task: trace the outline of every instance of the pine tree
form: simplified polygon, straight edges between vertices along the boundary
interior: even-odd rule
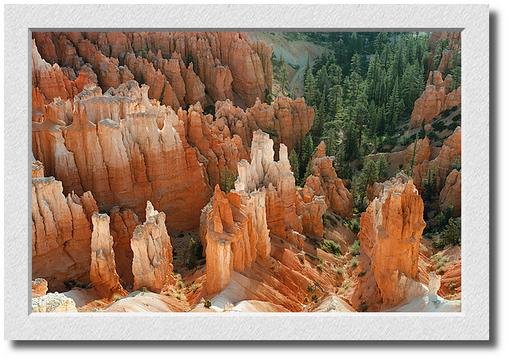
[[[295,150],[292,150],[290,153],[289,157],[289,161],[291,165],[292,171],[296,180],[297,184],[300,180],[300,172],[299,159],[297,154]]]
[[[317,91],[316,82],[311,70],[309,66],[309,59],[307,64],[305,72],[304,87],[304,99],[305,97],[307,103],[311,105],[316,106],[317,104],[317,95],[318,95]]]
[[[313,139],[312,138],[310,134],[308,134],[304,139],[303,143],[302,144],[299,161],[299,175],[300,173],[299,179],[300,177],[305,175],[308,164],[311,158],[314,151]]]
[[[388,175],[388,171],[389,165],[385,154],[381,154],[378,159],[376,164],[377,170],[377,180],[378,182],[382,182],[386,180]]]

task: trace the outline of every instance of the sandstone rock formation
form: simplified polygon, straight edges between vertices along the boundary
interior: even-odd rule
[[[113,248],[115,255],[116,270],[120,278],[121,283],[125,289],[131,289],[133,284],[133,275],[132,270],[133,252],[131,248],[131,239],[135,229],[140,223],[140,222],[136,214],[130,209],[121,209],[118,207],[113,207],[110,212],[110,232],[113,239]]]
[[[453,169],[449,174],[445,180],[445,184],[440,193],[439,204],[440,202],[440,207],[443,211],[449,207],[452,207],[453,211],[452,216],[461,216],[461,172],[455,169]]]
[[[396,177],[384,183],[383,193],[373,200],[361,217],[359,234],[361,258],[361,268],[365,275],[360,278],[352,302],[355,308],[371,311],[376,311],[393,307],[413,297],[423,293],[422,285],[418,281],[418,268],[420,240],[425,224],[423,217],[424,205],[412,181],[401,173]]]
[[[60,293],[50,293],[38,297],[32,298],[32,312],[77,312],[76,304],[73,300]]]
[[[227,177],[234,177],[237,173],[237,163],[242,159],[249,159],[248,148],[249,144],[244,144],[239,136],[232,133],[230,129],[223,119],[213,119],[213,115],[205,115],[202,108],[199,103],[192,106],[191,105],[187,111],[179,109],[178,114],[179,119],[183,122],[187,139],[190,145],[195,146],[206,159],[205,163],[211,186],[223,183]]]
[[[34,280],[32,280],[32,297],[37,297],[41,296],[46,295],[46,294],[48,290],[48,284],[46,280],[41,278],[37,278]]]
[[[351,194],[345,186],[343,181],[337,177],[333,164],[334,158],[326,156],[326,144],[322,141],[318,146],[313,155],[311,161],[311,175],[306,180],[305,188],[309,188],[312,193],[319,196],[324,195],[328,207],[337,214],[347,219],[351,218],[353,210],[353,199]]]
[[[93,212],[97,211],[97,206],[90,192],[83,193],[81,197],[73,193],[64,196],[61,182],[51,177],[32,178],[32,278],[42,277],[47,280],[51,290],[64,290],[67,282],[88,284],[89,280],[90,258],[90,243],[92,228],[90,219]]]
[[[136,293],[133,293],[128,296],[113,303],[105,308],[104,311],[111,312],[180,312],[189,311],[189,307],[182,301],[178,301],[173,297],[147,292],[140,292]]]
[[[35,156],[43,162],[47,174],[62,180],[65,192],[81,193],[91,190],[101,209],[108,210],[114,206],[129,207],[142,216],[147,199],[169,215],[167,219],[170,228],[183,230],[198,227],[200,210],[208,202],[210,191],[205,170],[198,160],[198,151],[187,143],[183,124],[171,108],[153,103],[148,98],[146,86],[139,87],[134,81],[128,83],[101,96],[100,89],[89,89],[75,98],[71,125],[59,126],[48,120],[33,126],[33,151]]]
[[[446,182],[446,179],[453,168],[457,166],[461,166],[461,127],[457,127],[452,135],[451,135],[445,140],[436,157],[431,160],[425,160],[421,163],[416,163],[413,169],[413,178],[416,186],[421,192],[422,188],[423,182],[429,180],[433,181],[437,192],[440,193]]]
[[[96,74],[99,84],[104,91],[111,87],[116,88],[122,83],[134,78],[152,87],[150,96],[177,110],[179,106],[190,105],[198,101],[204,106],[210,97],[212,103],[218,100],[233,99],[237,105],[244,107],[252,106],[258,98],[262,99],[272,90],[272,51],[264,42],[251,42],[246,33],[230,32],[116,32],[101,33],[88,32],[61,32],[57,33],[33,33],[34,40],[38,47],[43,49],[41,57],[51,64],[57,63],[77,72],[83,64],[88,63]]]
[[[132,273],[134,278],[133,289],[138,289],[145,288],[151,291],[158,293],[167,285],[173,282],[172,271],[173,271],[172,258],[173,260],[171,239],[167,232],[165,225],[165,213],[156,211],[150,202],[151,201],[147,201],[145,222],[135,228],[131,242],[131,246],[133,253]]]
[[[248,193],[244,191],[235,191],[224,194],[217,184],[210,204],[203,209],[201,230],[202,238],[206,256],[207,292],[211,294],[218,292],[228,285],[232,271],[240,272],[252,265],[257,258],[266,259],[270,253],[270,242],[265,210],[265,191],[254,191]]]
[[[124,296],[128,294],[121,286],[119,277],[116,270],[115,257],[113,250],[113,238],[110,234],[110,219],[108,215],[95,213],[92,217],[93,229],[91,240],[91,252],[90,281],[94,288],[99,295],[106,298],[111,298],[114,296]]]
[[[295,233],[302,233],[302,224],[301,220],[297,214],[297,193],[295,187],[295,181],[288,158],[287,148],[284,144],[280,144],[279,151],[279,160],[275,162],[274,157],[273,143],[268,134],[258,130],[253,133],[253,138],[251,146],[251,163],[244,160],[239,161],[238,170],[239,176],[235,184],[236,191],[245,191],[250,192],[266,187],[266,200],[267,218],[268,226],[272,234],[276,235],[282,238],[293,239],[297,241],[298,235]]]
[[[304,98],[299,98],[295,100],[285,97],[278,97],[270,104],[262,103],[258,98],[253,106],[245,110],[236,106],[229,100],[216,102],[215,109],[215,115],[217,120],[225,124],[229,127],[231,133],[239,136],[246,147],[250,147],[253,132],[260,129],[265,132],[276,135],[274,140],[276,149],[281,142],[286,145],[289,151],[293,150],[297,143],[301,142],[309,131],[313,123],[314,115],[314,109],[306,104]]]
[[[415,101],[410,120],[410,126],[413,128],[417,128],[424,124],[430,123],[437,115],[446,110],[461,104],[461,88],[459,87],[453,90],[449,88],[452,80],[449,74],[444,81],[442,78],[442,73],[435,71],[429,74],[427,85],[424,91],[419,98]]]
[[[298,192],[299,195],[297,201],[297,212],[301,218],[302,222],[302,227],[303,234],[315,239],[322,239],[324,232],[324,226],[322,218],[327,209],[326,201],[324,196],[318,196],[304,188],[304,189]]]
[[[254,132],[251,147],[251,162],[242,159],[238,165],[238,177],[235,183],[235,189],[226,194],[217,186],[212,200],[203,210],[200,230],[206,256],[207,291],[214,294],[228,286],[234,273],[250,271],[257,259],[261,262],[269,260],[271,249],[269,235],[280,238],[302,247],[305,239],[303,233],[320,239],[323,234],[322,216],[327,208],[323,197],[306,194],[301,195],[296,191],[295,182],[288,159],[286,145],[280,144],[279,161],[274,161],[273,142],[268,135],[259,130]]]

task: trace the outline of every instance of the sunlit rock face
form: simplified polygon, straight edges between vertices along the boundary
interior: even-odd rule
[[[90,245],[92,230],[91,216],[93,212],[97,211],[97,206],[91,193],[87,192],[78,197],[74,192],[65,196],[63,192],[62,183],[51,177],[32,178],[32,278],[43,278],[48,281],[50,290],[65,290],[68,282],[74,284],[88,284],[89,280],[90,258]]]
[[[435,117],[444,111],[461,104],[461,86],[454,90],[450,89],[452,78],[449,74],[443,81],[442,74],[438,71],[432,71],[429,75],[425,90],[415,102],[410,121],[410,126],[413,128],[417,128],[432,121]]]
[[[445,140],[436,157],[431,160],[425,160],[420,163],[416,163],[414,167],[412,176],[416,187],[422,192],[424,182],[431,179],[437,192],[440,193],[444,187],[447,178],[451,171],[453,171],[455,166],[461,166],[461,127],[458,126],[453,133]]]
[[[131,246],[133,253],[133,258],[132,271],[134,280],[133,287],[134,290],[145,288],[151,291],[158,293],[167,285],[174,282],[172,274],[173,268],[172,260],[173,260],[171,239],[167,232],[165,224],[165,214],[154,209],[153,205],[147,201],[146,212],[146,218],[145,222],[135,228],[131,242]]]
[[[91,254],[90,277],[91,284],[99,295],[103,297],[110,298],[114,296],[124,296],[128,294],[121,286],[119,276],[116,271],[115,256],[113,249],[113,238],[110,233],[110,218],[108,215],[95,213],[92,217],[93,229],[91,240]]]
[[[61,179],[65,191],[80,194],[91,190],[100,208],[108,210],[115,206],[132,208],[138,216],[142,217],[147,199],[168,214],[167,223],[170,229],[184,230],[198,227],[201,208],[207,203],[211,193],[205,168],[198,160],[199,152],[187,143],[184,132],[183,124],[172,109],[149,100],[146,86],[139,87],[136,82],[129,82],[116,89],[112,89],[103,96],[98,88],[89,88],[74,99],[71,125],[56,125],[48,118],[33,127],[33,151],[35,157],[43,162],[47,174]]]
[[[216,185],[214,195],[210,203],[203,210],[201,221],[201,233],[206,255],[207,291],[214,294],[226,287],[229,283],[232,271],[240,272],[251,266],[257,258],[266,259],[270,256],[270,246],[269,231],[267,223],[266,204],[266,190],[262,186],[258,186],[253,182],[248,181],[246,177],[249,171],[245,171],[249,166],[246,160],[247,167],[243,167],[239,162],[239,174],[242,174],[235,184],[235,190],[226,194]],[[272,143],[269,150],[273,152]],[[256,159],[261,160],[257,155]]]
[[[371,202],[361,217],[359,238],[361,247],[360,264],[364,274],[359,280],[353,300],[354,307],[359,310],[378,311],[393,307],[413,297],[423,294],[423,286],[418,281],[419,246],[425,223],[423,219],[424,205],[412,181],[401,173],[396,177],[384,183],[382,192]]]
[[[314,194],[319,196],[324,195],[328,207],[337,214],[345,218],[351,218],[353,209],[353,199],[351,194],[345,186],[343,180],[339,179],[334,168],[333,163],[334,158],[326,155],[326,144],[322,141],[318,146],[311,160],[311,169],[312,175],[306,179],[305,187]]]

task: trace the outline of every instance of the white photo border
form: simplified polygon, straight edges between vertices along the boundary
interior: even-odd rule
[[[5,239],[5,338],[12,340],[410,340],[489,340],[489,23],[489,5],[5,5]],[[31,313],[31,231],[31,164],[29,158],[31,143],[31,31],[86,31],[174,31],[190,30],[273,31],[393,31],[428,30],[461,31],[462,40],[462,311],[458,313],[60,313]]]

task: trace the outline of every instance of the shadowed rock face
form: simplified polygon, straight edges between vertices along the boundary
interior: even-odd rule
[[[379,195],[369,205],[361,217],[359,238],[361,247],[361,267],[364,274],[360,279],[352,302],[355,308],[371,311],[384,310],[423,293],[422,285],[418,281],[419,246],[425,223],[423,219],[424,204],[411,180],[402,174],[385,182]]]
[[[439,204],[440,202],[440,207],[443,211],[449,207],[452,207],[453,211],[452,216],[461,216],[461,172],[455,169],[453,169],[446,178],[444,187],[440,193]]]

